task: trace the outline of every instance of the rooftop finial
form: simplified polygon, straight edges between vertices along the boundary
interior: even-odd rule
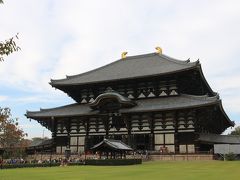
[[[128,52],[122,52],[121,57],[123,59],[125,59]]]
[[[158,51],[155,53],[159,54],[162,54],[162,48],[158,47],[154,48]]]

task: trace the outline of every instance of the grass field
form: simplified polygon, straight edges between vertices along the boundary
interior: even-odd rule
[[[240,180],[240,161],[225,162],[219,161],[209,161],[187,162],[159,162],[148,162],[141,165],[121,166],[82,166],[62,167],[40,168],[32,168],[14,169],[0,170],[0,180],[17,180],[15,179],[24,180],[70,180],[74,179],[83,180],[118,180],[122,179],[127,180],[167,180],[171,179],[178,180],[218,180],[222,179],[233,180]]]

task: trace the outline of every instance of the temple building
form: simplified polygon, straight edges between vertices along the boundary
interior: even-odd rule
[[[87,72],[57,80],[51,80],[50,84],[51,86],[64,92],[69,96],[76,101],[76,103],[49,109],[40,109],[40,111],[27,111],[26,116],[31,119],[35,120],[52,132],[52,150],[57,153],[63,153],[66,149],[70,149],[72,153],[79,153],[90,150],[93,146],[104,140],[104,138],[111,139],[120,140],[135,150],[140,150],[159,151],[167,153],[197,153],[203,151],[210,151],[212,145],[202,141],[198,138],[203,135],[219,135],[225,131],[228,127],[234,126],[234,122],[229,119],[222,106],[221,100],[218,94],[212,90],[205,78],[199,61],[194,62],[178,60],[165,55],[159,52],[134,56],[127,56],[123,54],[122,58],[109,64]]]

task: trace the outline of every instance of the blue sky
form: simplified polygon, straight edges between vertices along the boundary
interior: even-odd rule
[[[74,102],[66,94],[54,89],[48,84],[51,78],[63,78],[67,75],[78,74],[93,69],[111,62],[120,58],[121,52],[128,51],[128,56],[153,52],[156,46],[161,46],[165,55],[184,60],[189,58],[193,61],[200,60],[206,78],[213,90],[218,92],[223,101],[224,108],[231,119],[240,125],[240,70],[239,52],[240,44],[240,1],[229,0],[195,1],[185,0],[181,1],[173,0],[104,0],[100,1],[86,0],[65,0],[5,0],[4,4],[0,6],[0,41],[19,33],[18,43],[22,50],[7,57],[5,61],[0,63],[0,107],[11,107],[14,118],[18,116],[21,127],[29,134],[29,138],[42,135],[44,128],[34,121],[30,121],[24,117],[26,110],[39,110],[39,108],[49,108]],[[45,135],[50,137],[50,131],[44,130]]]

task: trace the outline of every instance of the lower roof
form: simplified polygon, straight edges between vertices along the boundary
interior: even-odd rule
[[[218,96],[211,97],[205,96],[195,96],[191,95],[181,94],[182,95],[169,97],[154,98],[135,100],[136,106],[128,108],[123,108],[118,111],[121,113],[131,113],[140,112],[157,111],[161,111],[181,109],[188,108],[201,107],[216,104],[220,104],[221,106],[221,101]],[[90,108],[89,104],[82,104],[74,103],[76,104],[72,104],[49,109],[40,109],[40,111],[27,111],[26,116],[29,118],[36,119],[52,117],[64,117],[81,116],[92,115],[96,115],[100,112],[98,110],[94,110]]]
[[[198,140],[204,143],[211,144],[240,144],[240,136],[234,135],[226,135],[210,134],[199,134],[199,136]]]
[[[33,141],[28,148],[35,147],[43,146],[47,145],[51,145],[53,141],[52,139],[44,139],[46,140],[41,140],[34,143]]]
[[[119,140],[108,139],[104,139],[104,140],[97,144],[92,147],[91,150],[98,150],[102,148],[107,149],[109,148],[110,149],[118,151],[133,151],[133,149],[131,147]]]

